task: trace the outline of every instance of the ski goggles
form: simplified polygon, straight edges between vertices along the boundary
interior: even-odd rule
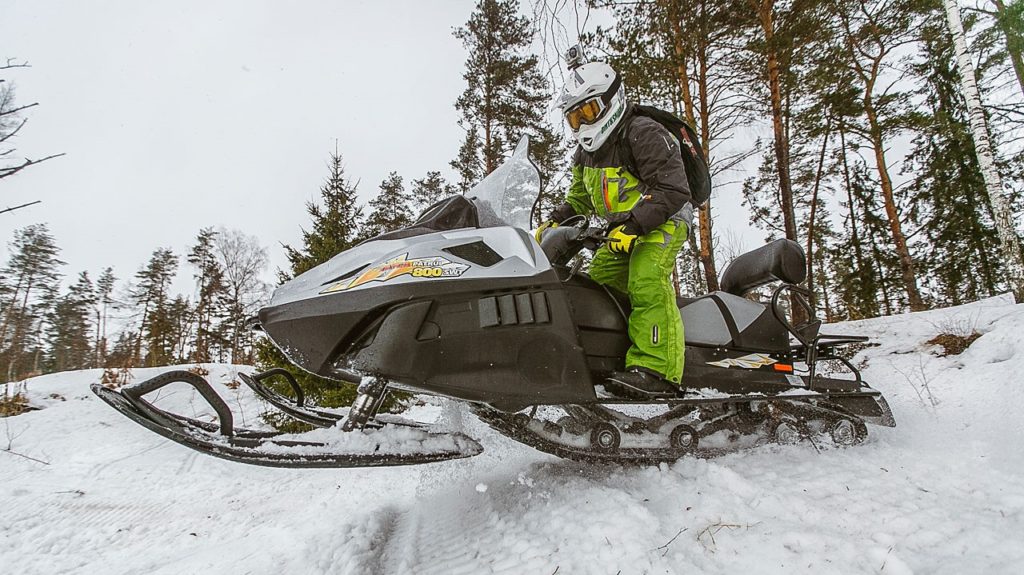
[[[565,114],[567,122],[572,130],[578,130],[581,125],[594,123],[602,114],[605,108],[603,103],[601,97],[595,97],[581,103],[568,110]]]
[[[621,84],[620,80],[617,76],[604,94],[590,98],[568,109],[565,113],[566,120],[572,130],[577,130],[583,125],[588,124],[592,124],[602,117],[609,105],[612,99],[617,93]]]

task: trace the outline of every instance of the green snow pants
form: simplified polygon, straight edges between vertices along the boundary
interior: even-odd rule
[[[626,355],[626,368],[642,367],[660,374],[667,380],[680,384],[684,362],[684,330],[671,278],[677,255],[688,235],[687,223],[671,220],[638,239],[631,254],[614,254],[604,246],[597,250],[590,266],[590,277],[595,281],[629,296],[632,309],[629,319],[628,333],[632,344]]]

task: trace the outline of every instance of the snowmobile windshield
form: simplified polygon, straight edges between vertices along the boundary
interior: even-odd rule
[[[488,227],[511,226],[526,230],[531,228],[531,211],[540,191],[540,173],[529,157],[528,149],[529,145],[528,139],[525,135],[517,145],[511,157],[463,196],[456,195],[440,201],[430,206],[408,227],[381,234],[366,241],[403,239],[435,232],[470,227]]]
[[[480,227],[507,225],[527,230],[531,227],[531,211],[540,191],[541,184],[539,171],[529,157],[529,142],[527,137],[523,136],[517,145],[511,157],[465,194],[478,207]]]

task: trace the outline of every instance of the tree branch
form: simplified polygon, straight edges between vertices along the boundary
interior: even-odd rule
[[[17,206],[13,207],[9,207],[0,211],[0,215],[1,214],[17,210],[26,207],[41,203],[41,200],[37,200],[32,202],[27,203]]]
[[[8,58],[5,65],[0,65],[0,70],[3,70],[15,68],[26,68],[31,67],[27,61],[20,63],[12,63],[16,59],[12,58]]]
[[[28,108],[30,108],[38,105],[38,103],[34,103],[14,108],[7,110],[0,110],[0,117],[15,114]]]
[[[56,154],[45,157],[38,160],[32,160],[26,159],[21,165],[7,168],[0,168],[0,179],[8,177],[13,175],[30,166],[41,163],[45,161],[65,155],[65,153],[59,153],[61,154]]]

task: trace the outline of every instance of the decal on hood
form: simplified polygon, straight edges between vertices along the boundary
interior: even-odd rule
[[[409,259],[407,253],[367,269],[353,279],[340,281],[319,293],[324,294],[347,290],[372,282],[386,282],[398,277],[409,275],[415,278],[430,279],[459,277],[472,266],[466,264],[455,262],[439,256]]]

